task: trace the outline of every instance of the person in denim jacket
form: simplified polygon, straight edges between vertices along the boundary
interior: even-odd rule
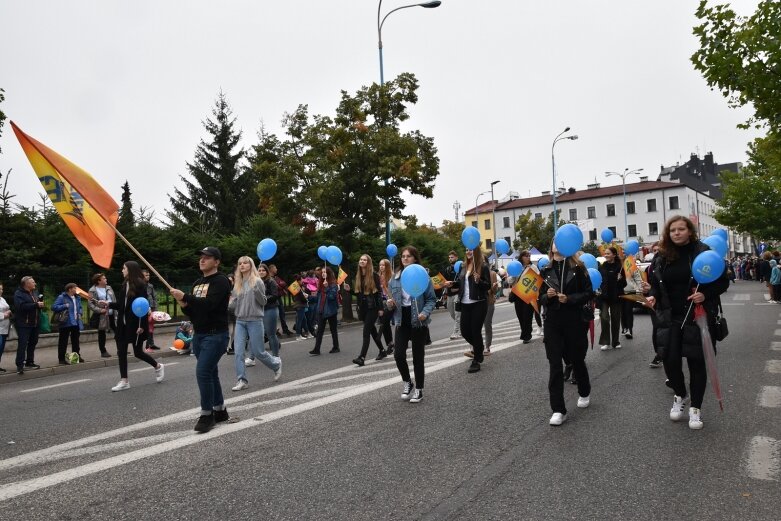
[[[394,320],[397,325],[394,350],[394,357],[404,384],[401,398],[416,404],[423,399],[424,377],[425,373],[424,364],[424,351],[430,320],[430,316],[435,306],[436,298],[433,286],[430,280],[428,286],[422,295],[413,298],[404,291],[401,284],[401,274],[406,266],[413,264],[420,264],[420,256],[416,248],[412,246],[406,246],[401,251],[401,268],[389,282],[390,297],[386,302],[388,309],[393,310]],[[411,339],[412,344],[413,362],[415,377],[415,382],[411,380],[408,364],[406,359],[407,348]]]
[[[336,280],[333,270],[329,267],[322,271],[322,277],[317,292],[317,299],[315,311],[317,318],[316,341],[314,349],[308,353],[313,356],[320,355],[320,349],[324,332],[325,323],[328,322],[332,337],[333,342],[333,346],[329,353],[340,353],[337,327],[338,299],[339,286]]]
[[[67,349],[68,337],[70,337],[72,352],[79,356],[76,363],[83,363],[84,359],[80,355],[80,332],[84,327],[82,319],[82,311],[83,313],[81,298],[77,293],[77,285],[74,283],[67,283],[64,289],[64,292],[57,297],[52,307],[53,312],[58,312],[67,311],[67,321],[59,324],[58,353],[59,365],[66,365],[69,363],[65,357]]]

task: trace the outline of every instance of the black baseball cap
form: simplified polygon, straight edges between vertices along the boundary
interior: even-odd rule
[[[221,253],[219,249],[215,247],[204,247],[203,249],[196,251],[196,255],[205,255],[213,257],[218,260],[221,260]]]

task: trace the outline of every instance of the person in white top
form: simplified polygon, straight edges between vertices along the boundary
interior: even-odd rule
[[[0,360],[2,359],[2,355],[4,351],[5,345],[10,332],[10,318],[11,314],[10,307],[6,300],[2,297],[3,285],[0,283]],[[0,366],[0,373],[4,373],[7,371]]]

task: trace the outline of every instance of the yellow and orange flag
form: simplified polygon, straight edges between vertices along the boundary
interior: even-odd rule
[[[431,279],[433,286],[435,290],[439,290],[443,288],[445,284],[446,280],[444,276],[440,273],[437,273],[437,275],[431,277]]]
[[[535,311],[539,312],[537,300],[539,295],[539,291],[543,283],[542,276],[530,267],[527,267],[512,288],[512,292],[519,298],[528,304],[532,305]]]
[[[348,277],[348,273],[346,272],[340,267],[337,279],[337,284],[342,284]]]
[[[295,281],[288,285],[288,291],[294,296],[295,296],[301,291],[301,287],[298,281]]]
[[[89,252],[95,264],[105,268],[110,267],[115,245],[115,232],[113,227],[117,223],[119,206],[114,200],[88,173],[59,154],[23,132],[11,121],[14,132],[43,187],[58,213],[75,237]]]
[[[638,270],[634,255],[627,255],[623,261],[623,266],[626,278],[627,279],[631,279],[634,274]]]

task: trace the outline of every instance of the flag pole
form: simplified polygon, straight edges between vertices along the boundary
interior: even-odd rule
[[[101,215],[106,223],[109,225],[116,234],[132,251],[154,274],[165,286],[170,292],[174,289],[145,258],[124,236],[110,221]]]

